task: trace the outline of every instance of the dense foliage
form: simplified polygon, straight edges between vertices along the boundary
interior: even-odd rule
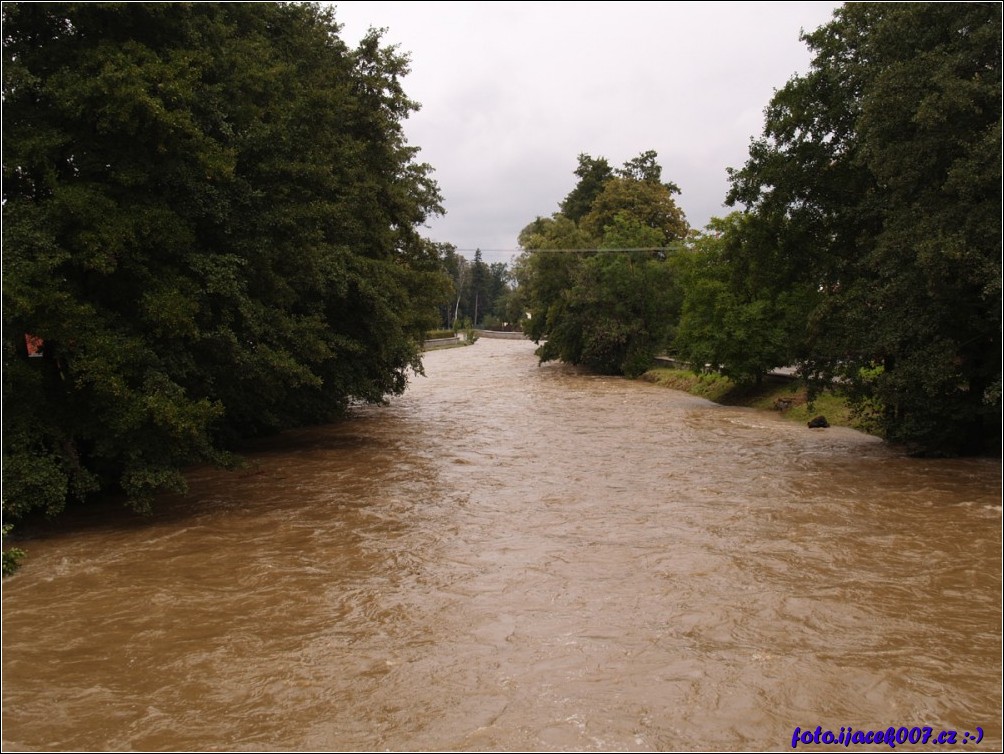
[[[524,332],[541,345],[537,352],[542,362],[555,359],[586,366],[602,373],[636,375],[644,371],[669,340],[679,314],[682,298],[675,258],[666,251],[689,233],[686,219],[672,196],[680,191],[673,183],[663,183],[655,152],[646,151],[617,170],[610,169],[606,159],[579,155],[578,183],[561,204],[562,210],[548,218],[538,218],[523,230],[518,240],[525,253],[517,262],[515,275],[520,287],[517,300],[530,315],[524,322]]]
[[[806,374],[824,382],[837,378],[860,402],[880,405],[885,436],[928,452],[979,452],[999,445],[1001,400],[1001,5],[985,3],[848,4],[836,12],[833,22],[804,37],[815,54],[810,73],[794,78],[771,100],[763,137],[752,144],[747,165],[732,173],[731,201],[746,204],[748,216],[727,231],[725,277],[714,284],[735,302],[721,305],[725,315],[748,319],[764,339],[759,370],[799,359]],[[696,291],[687,306],[690,315],[707,302],[708,291]],[[735,354],[715,360],[736,368],[748,355]],[[760,327],[745,313],[762,304],[764,314]],[[703,340],[689,325],[682,334],[693,342]],[[706,328],[721,311],[697,325]]]
[[[183,487],[182,466],[196,461],[225,462],[234,439],[335,417],[353,400],[375,401],[404,389],[409,370],[420,368],[418,347],[425,330],[436,325],[436,306],[449,292],[437,249],[415,231],[439,206],[438,190],[402,135],[401,122],[417,107],[400,88],[408,63],[372,31],[354,50],[343,44],[330,11],[303,4],[4,3],[3,128],[4,512],[15,516],[35,507],[57,512],[66,500],[100,490],[121,490],[140,507],[159,489]]]
[[[811,284],[793,284],[787,265],[798,265],[799,249],[789,249],[755,216],[734,212],[724,218],[714,218],[704,233],[698,234],[690,241],[683,282],[685,293],[678,329],[672,345],[673,354],[701,370],[718,372],[740,383],[757,382],[772,369],[796,364],[805,354],[807,317],[819,299],[818,289]]]
[[[517,325],[521,315],[512,305],[512,276],[507,264],[503,262],[485,263],[480,249],[475,250],[474,259],[470,260],[458,253],[452,244],[439,244],[443,269],[450,278],[453,286],[449,296],[440,302],[440,326],[447,329],[458,329],[464,321],[475,327],[483,327],[489,329],[499,329]]]
[[[517,264],[518,293],[530,314],[524,330],[539,343],[541,360],[558,358],[606,372],[634,373],[663,345],[698,370],[719,372],[742,382],[756,381],[773,368],[796,366],[814,389],[842,389],[886,437],[919,453],[981,453],[999,451],[1001,423],[1001,101],[1001,5],[988,3],[860,4],[842,6],[829,24],[803,37],[815,54],[810,71],[777,91],[767,110],[763,136],[752,143],[746,165],[730,172],[729,203],[745,209],[713,220],[704,233],[690,233],[651,151],[614,170],[605,159],[580,154],[576,185],[553,217],[537,219],[523,230],[519,243],[527,251]],[[628,252],[558,253],[544,250],[672,248],[683,238],[684,251],[664,255]]]

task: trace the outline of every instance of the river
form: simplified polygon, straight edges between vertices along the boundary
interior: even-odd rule
[[[20,573],[3,581],[3,749],[593,750],[791,749],[794,730],[921,728],[957,730],[959,748],[990,751],[1002,748],[1002,532],[1000,462],[995,459],[937,460],[908,458],[874,438],[841,427],[813,431],[771,413],[723,406],[645,383],[583,374],[562,364],[537,365],[530,342],[481,340],[471,347],[428,352],[425,375],[386,406],[358,406],[344,423],[286,433],[250,449],[246,470],[193,469],[188,496],[163,496],[151,519],[87,520],[22,543],[30,557]]]

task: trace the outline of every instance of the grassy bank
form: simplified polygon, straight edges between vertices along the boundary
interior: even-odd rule
[[[473,344],[469,341],[459,340],[456,339],[451,342],[429,343],[424,343],[422,349],[423,351],[440,350],[452,348],[464,347]]]
[[[787,419],[804,424],[816,416],[823,415],[831,425],[849,427],[876,435],[875,428],[864,418],[855,413],[847,400],[836,392],[826,391],[809,402],[805,385],[801,381],[769,376],[765,377],[760,384],[739,384],[719,374],[696,374],[690,370],[658,367],[648,370],[641,378],[658,385],[691,393],[723,405],[742,406],[779,412]]]

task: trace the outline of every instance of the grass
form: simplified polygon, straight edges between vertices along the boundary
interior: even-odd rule
[[[451,329],[440,329],[436,330],[428,331],[425,336],[426,340],[433,339],[437,339],[450,338],[455,336],[455,331]]]
[[[432,343],[434,344],[427,343],[423,344],[422,349],[424,351],[439,350],[462,347],[474,344],[471,341],[455,340],[447,343]]]
[[[739,384],[717,373],[704,373],[700,374],[684,369],[656,367],[642,375],[642,379],[658,385],[687,392],[724,405],[742,406],[765,410],[779,411],[786,419],[804,424],[816,416],[823,415],[831,425],[848,427],[861,431],[876,434],[874,425],[855,412],[846,398],[834,391],[825,391],[809,403],[806,386],[801,381],[766,375],[760,384]]]

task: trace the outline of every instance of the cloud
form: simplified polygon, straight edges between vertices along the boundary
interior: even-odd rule
[[[574,185],[578,153],[607,157],[616,166],[648,149],[656,149],[664,176],[683,189],[679,201],[693,227],[703,227],[713,215],[721,215],[727,187],[726,168],[744,164],[750,140],[762,129],[762,112],[773,93],[794,74],[807,71],[811,55],[798,35],[828,22],[837,3],[679,3],[624,2],[560,3],[345,2],[336,4],[336,19],[343,24],[342,38],[352,46],[371,27],[386,27],[385,41],[411,54],[412,72],[404,81],[405,91],[423,106],[405,125],[410,143],[421,148],[420,158],[434,166],[448,215],[431,220],[426,236],[466,249],[515,249],[518,232],[538,215],[549,216]],[[509,260],[509,254],[485,254],[486,261]]]

